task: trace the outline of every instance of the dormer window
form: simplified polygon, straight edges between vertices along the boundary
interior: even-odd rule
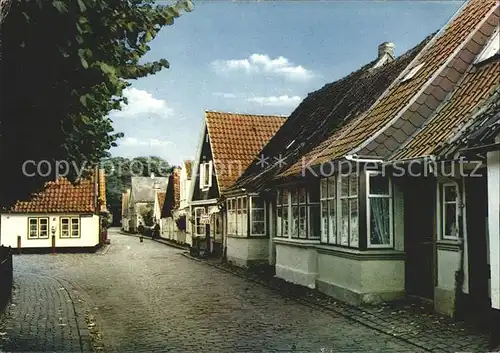
[[[411,69],[403,78],[401,81],[401,82],[405,82],[413,78],[422,67],[423,67],[424,63],[421,63]]]
[[[500,39],[499,30],[497,26],[497,29],[488,43],[482,51],[476,58],[474,62],[474,64],[478,64],[491,58],[495,56],[500,54]]]
[[[210,162],[201,163],[200,166],[200,189],[204,190],[205,191],[209,189],[211,187],[212,183],[212,169],[213,171],[212,165],[212,161],[208,161]]]

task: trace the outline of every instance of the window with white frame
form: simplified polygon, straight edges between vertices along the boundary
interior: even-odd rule
[[[257,196],[251,196],[250,218],[251,230],[251,235],[256,236],[261,236],[266,235],[266,222],[265,207],[265,203],[263,199]]]
[[[282,188],[278,190],[277,201],[277,214],[276,219],[277,223],[276,228],[277,231],[276,236],[281,237],[299,239],[317,239],[320,235],[320,211],[319,192],[312,190],[309,192],[305,187],[298,187],[296,188]]]
[[[359,247],[359,214],[358,191],[359,178],[355,173],[348,176],[339,176],[338,180],[339,184],[339,189],[338,196],[339,194],[338,213],[339,218],[338,225],[338,244],[351,247]]]
[[[60,238],[79,238],[80,236],[80,221],[79,217],[61,217],[60,222]]]
[[[369,172],[366,173],[367,183],[367,195],[368,199],[367,206],[367,221],[368,247],[392,247],[393,243],[393,228],[392,209],[393,205],[392,192],[392,185],[389,177],[379,172]]]
[[[227,204],[228,234],[232,234],[232,235],[236,234],[236,199],[232,198],[227,200]]]
[[[230,198],[227,200],[228,228],[228,234],[235,235],[248,236],[248,213],[247,196],[242,196],[240,197]]]
[[[248,220],[247,213],[247,196],[237,197],[237,225],[236,234],[246,236],[248,233],[248,229],[247,224]]]
[[[31,239],[45,239],[49,237],[48,228],[48,218],[44,217],[39,218],[31,217],[28,220],[29,229],[28,230],[28,238]]]
[[[212,183],[212,161],[208,161],[210,162],[201,163],[200,166],[200,189],[205,190],[209,189],[211,187]]]
[[[390,178],[377,171],[369,171],[365,173],[366,181],[366,209],[360,210],[359,176],[355,174],[325,178],[320,181],[321,225],[321,243],[338,245],[356,248],[360,247],[359,217],[361,212],[366,212],[366,221],[367,237],[363,239],[363,246],[374,248],[393,248],[393,193]]]
[[[424,65],[424,63],[421,63],[411,69],[402,79],[401,82],[405,82],[411,80]]]
[[[203,207],[199,207],[195,208],[195,224],[194,222],[195,230],[195,234],[198,235],[205,235],[206,227],[201,221],[202,218],[205,214],[205,208]]]
[[[458,235],[459,201],[458,184],[453,182],[449,183],[440,184],[440,197],[441,205],[440,209],[441,235],[441,239],[458,240]]]
[[[489,59],[496,55],[500,55],[500,34],[498,26],[495,32],[492,36],[490,40],[481,52],[476,58],[473,64],[477,64]]]
[[[335,176],[332,177],[321,179],[320,183],[321,221],[321,241],[324,243],[337,244],[337,206],[336,190],[337,188],[337,180]]]

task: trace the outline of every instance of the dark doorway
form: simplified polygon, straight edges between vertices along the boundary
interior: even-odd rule
[[[404,181],[404,217],[406,264],[405,273],[405,285],[407,294],[433,300],[434,296],[434,286],[435,281],[434,270],[434,256],[435,252],[434,245],[434,231],[436,182],[434,178],[426,177],[419,178],[409,178]]]
[[[487,242],[487,215],[488,211],[487,198],[487,182],[486,177],[470,177],[465,179],[465,198],[467,234],[468,267],[469,289],[469,303],[468,307],[472,310],[467,310],[469,318],[476,319],[477,323],[485,322],[484,318],[488,317],[490,308],[489,287],[489,272]],[[482,175],[486,175],[485,169]]]

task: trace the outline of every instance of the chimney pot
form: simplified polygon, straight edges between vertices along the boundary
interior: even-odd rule
[[[378,46],[378,57],[379,59],[386,54],[394,58],[394,50],[395,46],[394,43],[386,42],[384,42]]]

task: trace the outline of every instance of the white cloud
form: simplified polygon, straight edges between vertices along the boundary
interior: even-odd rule
[[[261,54],[252,54],[247,58],[243,59],[217,60],[212,63],[213,67],[217,73],[223,73],[235,71],[243,71],[249,74],[252,73],[263,73],[279,75],[291,80],[298,81],[307,81],[314,77],[314,73],[300,65],[295,65],[286,58],[282,56],[272,59],[267,55]]]
[[[216,92],[212,93],[213,96],[227,98],[236,98],[239,96],[234,93]]]
[[[173,109],[169,108],[165,100],[154,98],[152,94],[144,90],[141,90],[133,87],[129,87],[124,90],[123,95],[128,99],[128,104],[121,103],[122,110],[117,110],[110,112],[110,117],[115,118],[131,119],[144,118],[158,118],[165,119],[171,117],[173,114]]]
[[[281,96],[256,97],[248,98],[247,101],[265,106],[279,106],[284,107],[295,106],[299,104],[302,100],[302,98],[298,96],[293,96],[283,95]]]
[[[148,146],[152,147],[165,146],[173,144],[173,142],[164,140],[154,139],[153,138],[149,139],[141,139],[134,137],[126,137],[118,141],[119,146]]]

